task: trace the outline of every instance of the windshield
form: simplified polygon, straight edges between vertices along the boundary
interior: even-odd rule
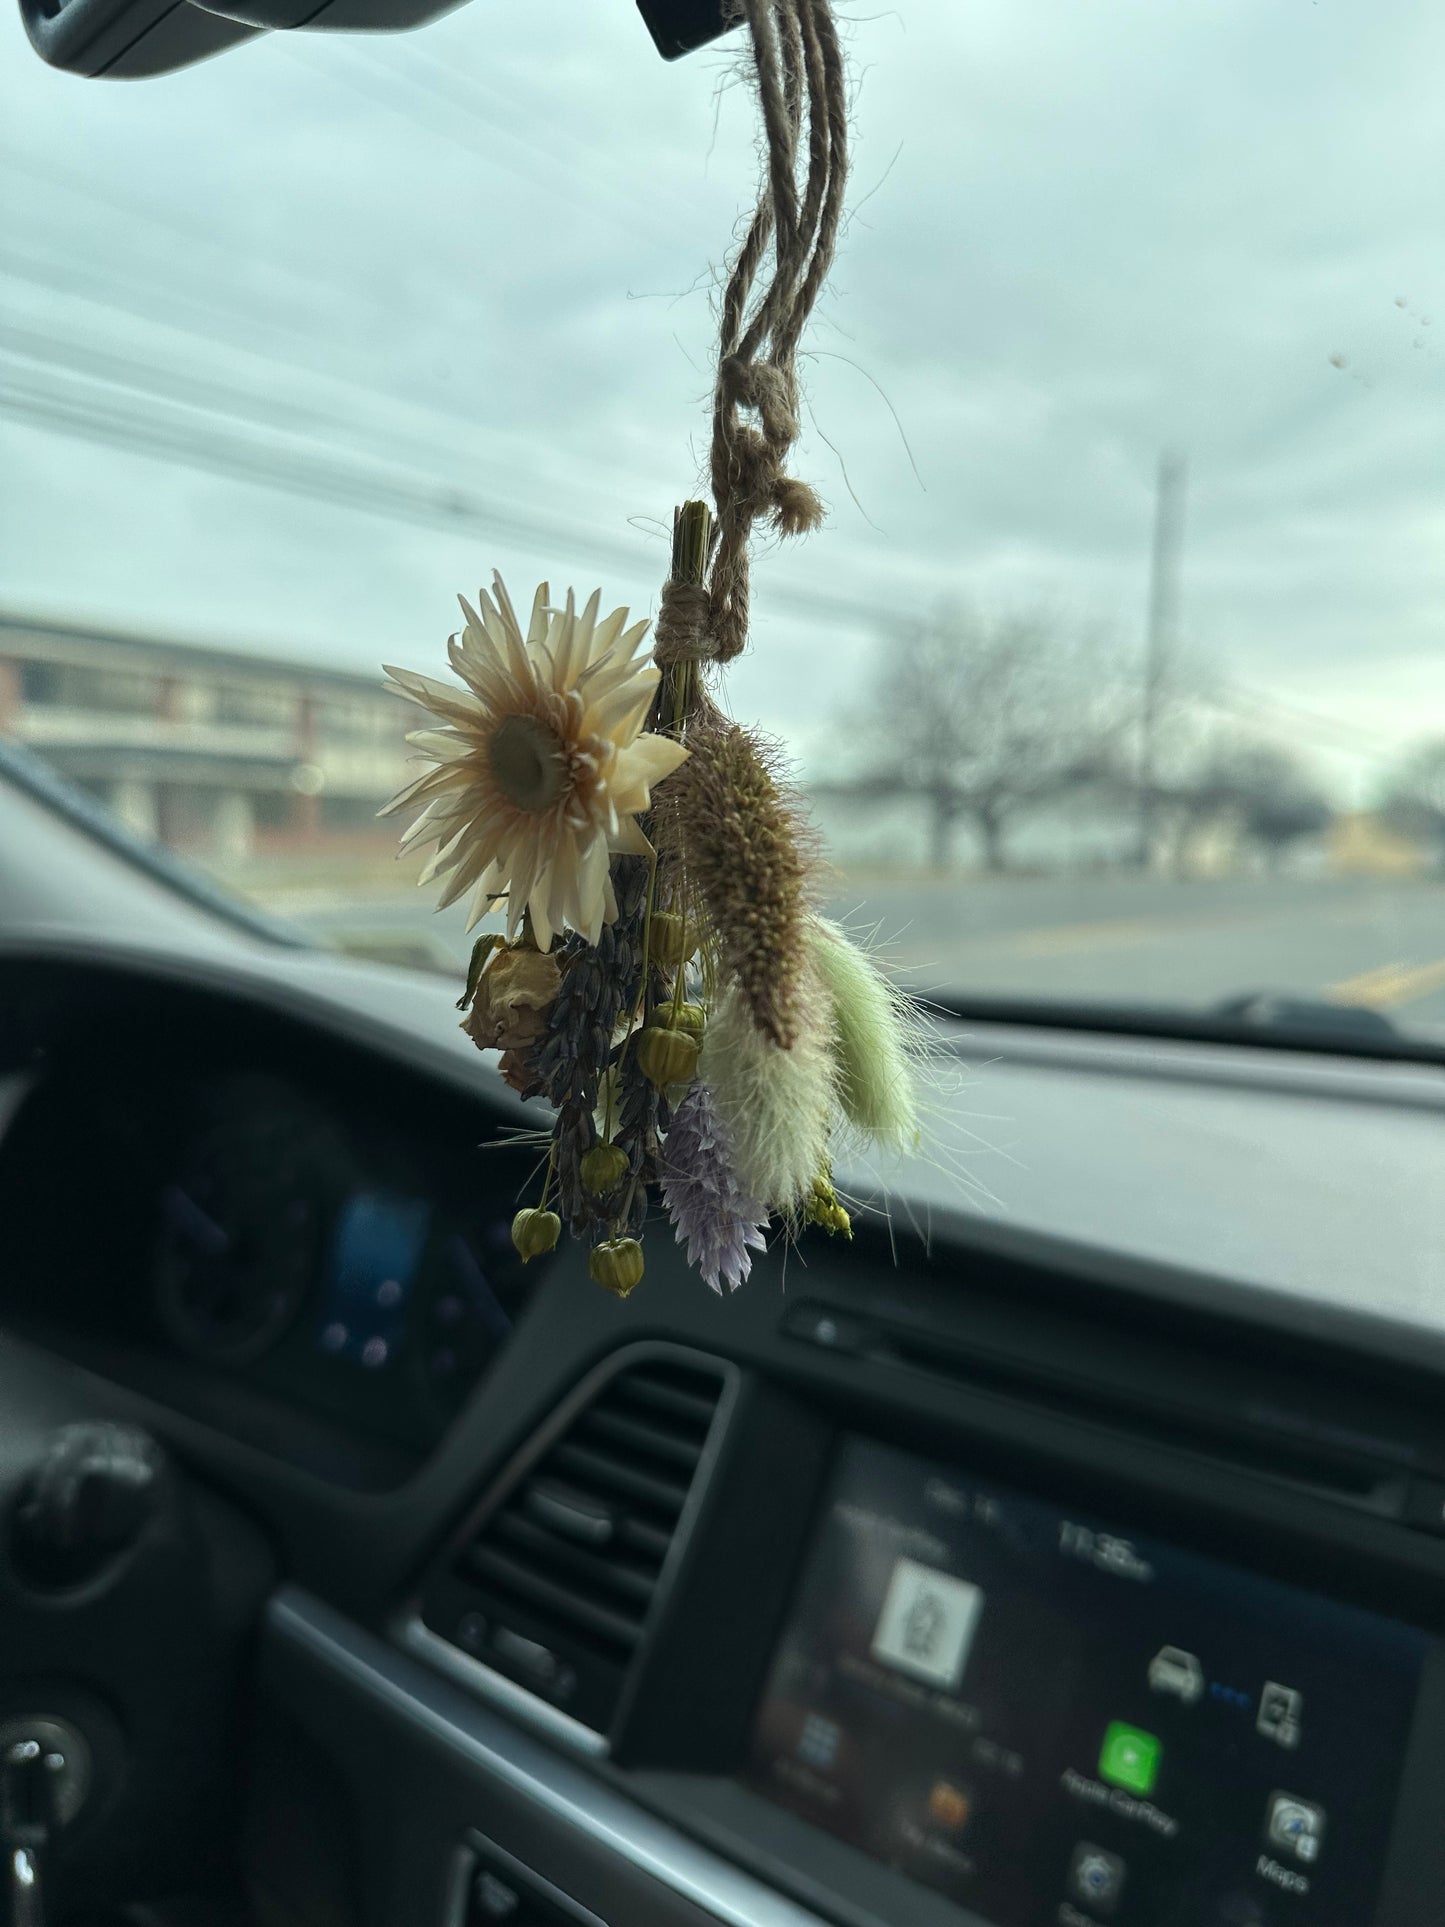
[[[806,424],[796,466],[829,500],[824,530],[757,559],[751,652],[732,669],[729,704],[783,739],[833,861],[833,908],[922,989],[960,998],[1205,1010],[1256,996],[1383,1015],[1406,1033],[1445,1039],[1445,650],[1440,573],[1445,295],[1438,238],[1445,20],[1420,3],[1015,6],[916,0],[850,26],[857,137],[850,210],[832,286],[805,344]],[[469,6],[416,36],[269,36],[157,83],[85,83],[45,69],[4,15],[0,373],[0,726],[149,838],[330,941],[393,959],[460,964],[469,948],[460,910],[438,915],[377,809],[406,777],[405,707],[381,690],[381,661],[440,675],[458,605],[499,568],[520,605],[542,579],[650,615],[667,566],[672,507],[701,483],[720,267],[755,185],[754,116],[728,44],[665,66],[625,0]]]

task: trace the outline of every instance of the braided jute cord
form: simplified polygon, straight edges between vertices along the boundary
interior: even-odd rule
[[[731,270],[722,301],[709,472],[717,524],[705,587],[673,579],[664,584],[655,631],[655,659],[660,663],[731,661],[746,645],[749,619],[749,543],[756,522],[768,518],[780,534],[793,536],[818,527],[824,508],[811,486],[787,474],[785,463],[799,432],[798,343],[833,260],[842,214],[847,171],[847,86],[831,0],[737,0],[735,11],[747,24],[766,143],[766,166],[757,206]]]

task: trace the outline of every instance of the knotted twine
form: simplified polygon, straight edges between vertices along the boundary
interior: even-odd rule
[[[672,577],[663,587],[655,630],[655,658],[659,665],[731,661],[746,646],[749,620],[749,545],[754,526],[765,518],[784,537],[804,533],[820,525],[825,510],[812,486],[786,473],[786,460],[800,432],[797,354],[801,334],[832,264],[841,218],[847,170],[847,102],[845,76],[831,0],[737,0],[736,13],[749,27],[751,65],[762,112],[766,162],[758,202],[730,273],[722,301],[709,471],[716,521],[710,564],[703,584]]]

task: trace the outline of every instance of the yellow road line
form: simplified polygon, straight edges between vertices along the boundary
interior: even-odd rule
[[[1445,986],[1445,959],[1404,971],[1392,988],[1388,999],[1393,1006],[1413,1002]]]
[[[1381,989],[1386,989],[1408,965],[1402,960],[1374,968],[1338,982],[1329,987],[1326,994],[1330,1001],[1351,1005],[1370,1004]]]
[[[1380,1008],[1392,1008],[1412,1002],[1445,987],[1445,959],[1414,966],[1400,961],[1334,984],[1326,993],[1331,1001]]]

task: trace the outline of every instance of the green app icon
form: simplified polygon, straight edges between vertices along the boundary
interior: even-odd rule
[[[1117,1720],[1107,1727],[1101,1751],[1098,1770],[1101,1777],[1112,1784],[1142,1797],[1150,1794],[1156,1782],[1162,1755],[1162,1746],[1157,1736]]]

